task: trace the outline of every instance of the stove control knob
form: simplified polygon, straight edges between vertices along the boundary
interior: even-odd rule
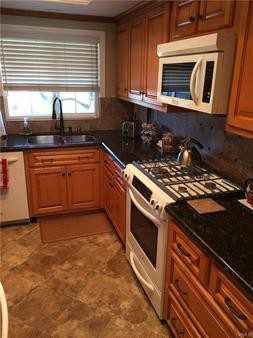
[[[159,210],[160,208],[161,207],[157,204],[155,207],[156,210]]]
[[[154,205],[154,201],[153,198],[150,202],[151,205]]]

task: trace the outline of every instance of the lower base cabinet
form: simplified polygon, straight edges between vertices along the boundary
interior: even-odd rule
[[[176,337],[201,337],[220,338],[241,337],[239,336],[249,337],[253,336],[253,304],[218,267],[215,263],[180,230],[175,223],[170,222],[169,227],[169,235],[167,259],[167,267],[165,289],[165,313],[166,321]],[[203,261],[203,254],[205,257],[205,269],[197,269],[197,265],[201,266],[201,256]],[[182,250],[175,250],[179,247]]]
[[[85,149],[67,150],[63,149],[49,150],[40,150],[26,153],[26,171],[28,182],[28,187],[30,210],[31,216],[42,216],[51,215],[57,213],[64,213],[97,209],[101,208],[101,187],[100,153],[99,149],[90,149]]]
[[[121,172],[114,162],[110,159],[108,155],[104,154],[103,183],[104,203],[104,207],[114,227],[123,243],[125,243],[126,231],[126,194],[125,185],[122,179]]]

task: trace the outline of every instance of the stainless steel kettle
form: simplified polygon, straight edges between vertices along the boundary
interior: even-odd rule
[[[178,155],[177,160],[180,164],[187,165],[189,165],[193,163],[194,162],[200,163],[201,161],[201,155],[200,153],[195,146],[195,144],[198,148],[203,149],[203,145],[197,140],[193,138],[186,138],[182,143],[180,146],[180,151]]]

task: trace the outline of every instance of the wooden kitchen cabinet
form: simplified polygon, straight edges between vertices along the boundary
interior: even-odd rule
[[[117,23],[117,40],[122,36],[124,30],[124,37],[117,44],[117,82],[116,86],[117,90],[117,96],[138,104],[164,111],[166,110],[166,106],[156,100],[157,93],[158,73],[158,66],[157,45],[163,43],[168,42],[169,36],[169,20],[170,6],[168,2],[160,2],[162,3],[147,5],[139,11],[138,10],[122,22]],[[123,72],[128,68],[128,96],[124,95],[122,90],[123,86]],[[124,48],[128,47],[128,63],[123,66],[122,61],[127,62],[127,56],[126,49],[124,49],[125,59],[122,57],[123,49],[119,50],[123,44],[125,40]],[[129,32],[129,39],[127,44],[127,28]]]
[[[140,16],[130,21],[129,28],[130,33],[129,50],[129,92],[128,94],[130,98],[137,100],[142,100],[143,90],[143,74],[144,54],[145,40],[144,42],[145,32],[145,16]]]
[[[244,2],[244,6],[248,6],[248,14],[247,18],[241,27],[241,30],[238,34],[238,46],[234,69],[234,75],[232,83],[231,94],[226,127],[227,131],[244,136],[244,137],[253,138],[253,61],[253,1],[248,1],[250,3]]]
[[[215,0],[209,1],[211,0],[205,0],[200,2],[199,18],[198,23],[198,28],[199,32],[205,32],[209,31],[216,30],[227,27],[232,26],[234,13],[235,1],[231,0],[219,1]]]
[[[199,10],[199,1],[195,0],[186,0],[182,1],[173,1],[172,5],[171,14],[171,39],[175,39],[196,34],[198,26],[197,24],[198,20],[197,21]]]
[[[27,152],[25,158],[26,168],[26,172],[28,183],[28,191],[30,212],[32,216],[42,216],[58,213],[66,213],[76,211],[96,209],[101,208],[100,171],[100,158],[98,149],[86,148],[88,149],[54,150],[47,150],[31,151]]]
[[[73,165],[68,167],[67,172],[67,182],[68,194],[69,208],[70,210],[81,209],[86,209],[95,208],[100,206],[100,179],[99,166],[96,164],[88,164],[86,165]]]
[[[121,171],[117,164],[105,153],[104,153],[103,184],[103,191],[104,207],[115,229],[123,243],[125,243],[126,231],[126,186],[125,182],[122,177]]]
[[[192,333],[195,338],[199,336],[204,337],[227,338],[239,336],[242,332],[248,337],[253,331],[253,304],[242,293],[235,285],[233,281],[225,275],[210,257],[206,257],[209,259],[204,279],[195,270],[194,264],[201,261],[202,254],[206,255],[200,248],[193,244],[189,237],[183,234],[183,252],[178,253],[178,246],[174,243],[181,243],[182,236],[182,232],[174,222],[170,221],[169,227],[167,257],[167,266],[165,288],[165,303],[164,308],[166,320],[176,337],[187,336]],[[181,241],[175,241],[175,234],[179,234]],[[192,258],[192,262],[189,265],[188,258]],[[196,256],[196,247],[198,252]]]
[[[129,24],[127,23],[124,23],[117,25],[116,40],[116,72],[117,76],[116,81],[116,93],[119,98],[127,98],[128,96],[128,69],[129,61],[128,57],[129,47]]]
[[[165,108],[166,105],[157,101],[157,92],[158,78],[159,60],[157,54],[157,45],[168,41],[169,23],[169,11],[168,4],[165,3],[155,8],[148,11],[146,15],[146,25],[145,30],[146,34],[145,57],[144,70],[143,97],[143,101],[149,103],[160,106]]]
[[[233,25],[233,20],[235,4],[235,1],[231,0],[215,1],[217,0],[204,0],[200,1],[192,0],[184,0],[182,1],[173,1],[172,5],[171,24],[171,39],[177,39],[194,35],[201,33],[218,30],[223,28],[228,27]]]
[[[54,167],[38,168],[34,168],[30,170],[31,197],[32,201],[34,215],[45,214],[57,212],[65,212],[68,208],[67,192],[66,179],[66,171],[64,166],[60,167]]]

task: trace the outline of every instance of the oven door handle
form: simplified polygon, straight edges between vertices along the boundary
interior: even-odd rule
[[[158,227],[160,226],[160,224],[158,220],[151,214],[144,209],[138,202],[134,196],[133,192],[130,189],[132,188],[129,188],[129,194],[132,201],[138,210],[152,222]]]
[[[153,285],[152,285],[145,280],[138,270],[135,264],[134,259],[134,255],[132,251],[130,251],[130,262],[133,269],[136,275],[140,282],[142,282],[150,291],[154,292],[154,288]]]

